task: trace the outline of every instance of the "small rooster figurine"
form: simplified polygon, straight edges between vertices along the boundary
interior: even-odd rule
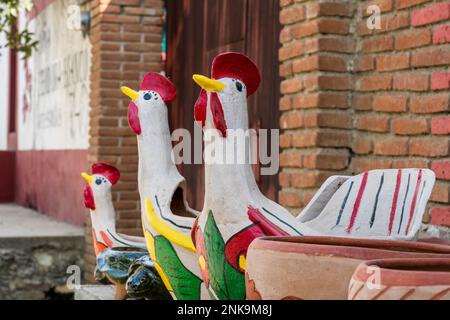
[[[116,232],[115,219],[115,211],[112,200],[111,191],[112,185],[116,184],[120,178],[120,173],[118,169],[111,165],[99,162],[101,163],[94,163],[91,168],[93,174],[82,173],[82,177],[86,180],[87,183],[84,189],[84,201],[85,207],[90,209],[94,247],[96,255],[107,248],[128,247],[128,248],[145,249],[146,246],[144,238],[125,235]]]
[[[105,278],[116,286],[115,299],[125,299],[127,295],[125,284],[129,275],[127,270],[135,260],[145,257],[147,253],[145,239],[142,237],[136,237],[123,234],[117,232],[115,224],[115,212],[112,201],[111,190],[112,185],[116,184],[120,177],[120,173],[118,169],[111,165],[104,163],[94,163],[91,169],[93,174],[82,173],[82,177],[86,180],[87,183],[84,189],[84,202],[86,207],[90,209],[94,250],[97,258],[96,275],[97,280]],[[139,288],[135,288],[135,292],[145,292],[144,298],[158,299],[162,297],[154,296],[165,289],[158,274],[149,269],[145,269],[146,277],[152,279],[153,282],[142,283]],[[161,285],[157,288],[149,288],[148,285],[157,286],[159,282]]]
[[[142,222],[148,250],[156,268],[172,296],[177,299],[208,299],[208,293],[202,281],[193,243],[190,236],[195,218],[198,214],[188,206],[184,193],[185,185],[185,180],[179,173],[173,160],[171,138],[168,122],[168,112],[166,103],[173,101],[176,96],[176,90],[173,84],[168,79],[157,73],[148,73],[143,79],[139,91],[135,91],[127,87],[122,87],[122,92],[132,100],[128,108],[128,118],[130,127],[137,136],[139,157],[138,182],[141,201]]]

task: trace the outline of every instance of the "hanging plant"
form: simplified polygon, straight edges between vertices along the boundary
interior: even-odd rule
[[[23,54],[22,58],[27,59],[37,47],[38,41],[34,39],[34,34],[26,29],[19,31],[17,28],[17,21],[20,10],[30,11],[33,7],[33,2],[30,0],[0,0],[0,33],[5,34],[6,43],[0,44],[0,48],[7,47],[22,53]]]

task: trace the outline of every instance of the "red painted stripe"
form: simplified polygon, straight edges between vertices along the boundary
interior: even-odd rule
[[[390,215],[389,224],[389,235],[391,235],[393,224],[395,216],[396,209],[397,207],[397,203],[401,181],[402,170],[400,168],[397,173],[397,177],[396,186],[393,199],[392,202]]]
[[[28,22],[35,18],[37,16],[43,11],[47,8],[47,6],[54,2],[56,0],[40,0],[38,1],[33,1],[33,7],[31,11],[29,12],[27,12],[26,17]]]
[[[99,232],[103,240],[109,248],[112,248],[113,247],[113,243],[106,234],[102,231]]]
[[[250,206],[249,205],[248,211],[248,215],[250,220],[254,223],[259,225],[263,230],[266,234],[268,236],[286,236],[290,234],[288,233],[272,222],[259,211],[259,209],[254,208]]]
[[[363,175],[362,181],[356,198],[353,209],[352,214],[350,219],[350,223],[347,229],[347,233],[351,233],[353,226],[357,216],[360,204],[364,191],[365,190],[368,178],[368,172],[365,172]]]
[[[411,206],[409,218],[405,234],[408,234],[411,222],[414,215],[415,208],[417,200],[418,193],[420,185],[422,178],[422,170],[419,170],[417,181],[417,183],[415,189]]]

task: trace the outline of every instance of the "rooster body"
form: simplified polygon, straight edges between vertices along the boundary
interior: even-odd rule
[[[171,139],[168,122],[168,112],[166,103],[174,100],[176,95],[175,87],[169,80],[156,73],[150,73],[145,76],[141,84],[140,91],[135,91],[123,86],[122,91],[132,99],[128,109],[128,117],[130,126],[137,136],[139,158],[138,183],[141,200],[142,223],[148,249],[155,266],[169,291],[175,299],[207,299],[208,295],[201,278],[194,247],[190,237],[194,221],[197,213],[189,207],[184,195],[185,180],[179,173],[173,161]]]

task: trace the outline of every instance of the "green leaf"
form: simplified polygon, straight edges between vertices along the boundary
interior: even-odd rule
[[[185,267],[179,258],[172,244],[164,236],[155,236],[154,239],[155,251],[156,259],[158,263],[164,271],[171,285],[175,295],[180,300],[200,300],[200,292],[202,280]]]
[[[210,285],[219,299],[224,300],[240,300],[245,299],[245,279],[243,274],[233,268],[226,259],[225,254],[225,244],[211,211],[208,214],[208,218],[205,226],[204,235],[210,280]]]

